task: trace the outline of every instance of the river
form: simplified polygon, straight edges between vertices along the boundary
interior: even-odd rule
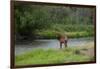
[[[59,49],[60,45],[59,47],[59,41],[55,39],[40,39],[38,40],[34,40],[33,42],[26,44],[16,44],[15,47],[15,55],[18,55],[26,52],[31,50],[39,48],[46,49],[50,48],[55,49]],[[79,46],[83,46],[87,43],[92,42],[94,42],[94,38],[93,37],[90,37],[86,38],[77,38],[69,39],[68,42],[68,47]]]

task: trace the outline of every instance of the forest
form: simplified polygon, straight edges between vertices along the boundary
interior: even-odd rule
[[[56,39],[57,37],[56,31],[57,32],[62,33],[66,33],[66,37],[67,36],[70,38],[87,37],[95,35],[94,34],[94,22],[93,24],[94,20],[94,15],[93,17],[95,10],[94,12],[94,8],[83,8],[79,7],[65,6],[56,6],[50,5],[52,6],[46,5],[30,5],[16,4],[14,7],[15,11],[14,15],[15,19],[15,34],[16,40],[26,40],[41,39],[41,38],[44,39]]]

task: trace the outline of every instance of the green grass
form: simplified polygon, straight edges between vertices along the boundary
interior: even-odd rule
[[[78,62],[91,61],[91,59],[94,57],[90,57],[81,53],[80,50],[80,48],[78,48],[72,47],[74,48],[60,49],[57,50],[53,49],[47,49],[49,50],[39,49],[33,50],[20,55],[17,55],[15,58],[15,64],[17,65],[21,65],[36,64],[48,64],[63,63],[74,62]],[[76,53],[77,52],[79,53]]]
[[[82,25],[84,24],[80,25],[66,25],[58,24],[54,24],[56,25],[52,26],[52,28],[41,30],[39,30],[35,33],[38,35],[44,38],[50,39],[54,39],[57,38],[57,34],[55,33],[56,31],[61,33],[63,33],[61,34],[66,33],[69,38],[73,38],[86,37],[94,36],[94,29],[93,25]]]
[[[82,31],[80,32],[66,32],[66,36],[68,36],[70,38],[74,38],[87,37],[93,36],[93,33],[91,33],[86,31]],[[56,32],[55,34],[54,31],[49,30],[45,30],[47,31],[38,32],[38,36],[39,35],[44,38],[50,39],[54,39],[57,38]]]

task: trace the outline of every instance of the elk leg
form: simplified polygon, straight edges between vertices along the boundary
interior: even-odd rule
[[[62,43],[60,41],[60,48],[62,48]]]
[[[67,48],[67,40],[65,40],[65,48]]]

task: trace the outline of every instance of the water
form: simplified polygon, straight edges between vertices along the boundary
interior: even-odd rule
[[[51,48],[54,49],[59,49],[60,48],[59,43],[59,41],[55,39],[47,39],[49,40],[45,39],[41,39],[39,40],[34,40],[32,43],[24,44],[15,45],[15,55],[21,54],[31,50],[34,49],[40,48],[45,49]],[[90,38],[79,38],[69,39],[68,42],[68,46],[72,47],[75,46],[83,46],[87,43],[92,42],[94,41],[93,37],[88,37]]]

